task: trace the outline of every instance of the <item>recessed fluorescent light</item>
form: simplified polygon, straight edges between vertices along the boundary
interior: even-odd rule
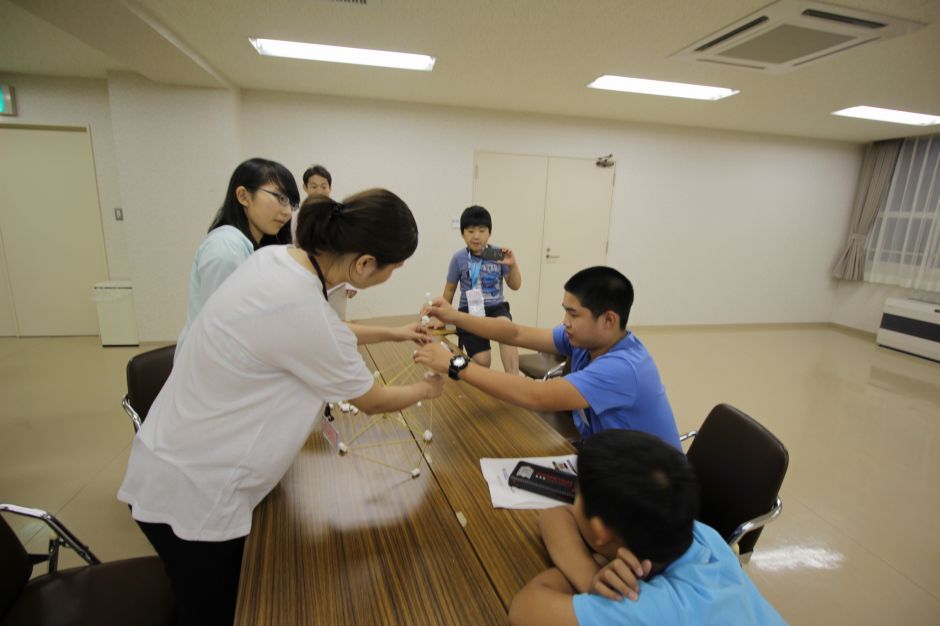
[[[902,124],[921,126],[927,126],[936,124],[940,124],[940,116],[935,116],[867,106],[857,106],[833,112],[832,114],[835,115]]]
[[[251,43],[261,55],[320,61],[428,71],[432,70],[436,59],[428,55],[393,52],[288,41],[256,38],[248,38]]]
[[[705,100],[718,100],[739,93],[738,90],[716,87],[642,79],[609,75],[605,75],[598,78],[587,86],[590,88],[665,96]]]

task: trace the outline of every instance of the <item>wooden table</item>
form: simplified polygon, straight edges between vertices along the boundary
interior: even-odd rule
[[[532,577],[550,565],[536,527],[537,511],[494,510],[479,465],[479,458],[561,455],[575,451],[563,438],[532,413],[497,401],[465,384],[448,381],[440,398],[383,419],[356,438],[350,455],[339,456],[316,429],[280,485],[257,507],[244,555],[236,619],[238,625],[285,624],[504,624],[511,597]],[[426,371],[419,366],[405,372],[414,346],[407,344],[379,344],[362,349],[366,363],[379,369],[386,381],[398,375],[397,384],[415,381]],[[370,422],[366,416],[337,419],[344,440],[350,440]],[[421,455],[420,431],[428,426],[433,411],[433,440]],[[422,474],[414,479],[405,472],[418,463]],[[407,419],[419,438],[415,440],[402,421]],[[367,447],[382,442],[399,442],[394,445]]]

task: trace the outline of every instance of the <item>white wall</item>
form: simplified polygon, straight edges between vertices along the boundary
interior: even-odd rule
[[[608,261],[634,278],[637,295],[636,324],[679,324],[813,322],[828,321],[835,284],[828,274],[844,239],[862,151],[854,145],[702,131],[652,129],[644,132],[625,134],[613,149],[620,157],[611,230],[620,238],[618,246],[611,245]]]
[[[137,314],[140,340],[147,341],[176,339],[185,322],[190,270],[194,254],[224,196],[229,177],[238,163],[238,97],[236,93],[220,90],[159,86],[134,74],[116,73],[108,76],[109,96],[121,192],[125,211],[125,232]]]
[[[298,177],[309,163],[322,162],[332,171],[337,198],[370,186],[388,186],[407,201],[417,216],[421,238],[419,250],[389,284],[361,294],[348,305],[352,318],[411,312],[419,306],[425,291],[437,292],[443,285],[447,258],[461,244],[449,221],[471,202],[474,150],[591,158],[613,152],[618,166],[612,213],[609,262],[634,280],[638,295],[632,322],[639,324],[677,324],[829,321],[835,285],[828,273],[844,239],[862,148],[851,144],[642,125],[246,91],[242,99],[242,156],[266,156],[284,162]],[[511,234],[502,232],[499,240],[511,242]]]
[[[88,126],[91,137],[109,274],[113,280],[130,278],[123,223],[115,220],[113,209],[121,205],[108,96],[108,84],[104,80],[36,76],[0,73],[0,82],[14,86],[18,116],[0,118],[0,123],[45,125]],[[50,176],[49,184],[56,184],[55,176]]]
[[[264,92],[244,92],[159,86],[132,74],[111,74],[107,82],[14,76],[25,123],[91,125],[104,213],[110,214],[112,205],[125,207],[123,234],[105,227],[112,276],[133,279],[141,340],[175,340],[185,317],[189,269],[194,252],[222,198],[230,174],[239,161],[257,155],[282,161],[298,178],[310,163],[324,163],[334,175],[334,196],[341,197],[368,187],[385,186],[400,194],[415,211],[422,237],[418,252],[387,284],[360,294],[348,307],[353,318],[416,312],[426,291],[437,292],[443,287],[446,259],[461,242],[449,221],[471,202],[475,150],[590,158],[614,152],[618,170],[612,208],[610,261],[636,283],[638,297],[632,320],[635,324],[691,324],[833,320],[848,325],[869,324],[846,319],[871,317],[828,276],[844,240],[862,149],[852,144],[690,129]],[[125,268],[113,250],[126,241]]]

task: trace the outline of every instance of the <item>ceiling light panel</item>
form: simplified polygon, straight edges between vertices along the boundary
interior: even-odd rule
[[[726,88],[625,77],[610,75],[605,75],[598,78],[588,85],[589,88],[627,92],[643,94],[704,100],[718,100],[739,93],[738,90]]]
[[[436,58],[429,55],[394,52],[289,41],[258,38],[248,38],[260,55],[317,61],[425,71],[432,71]]]
[[[918,126],[927,126],[940,124],[940,116],[909,112],[866,106],[857,106],[833,112],[832,114],[840,116]]]

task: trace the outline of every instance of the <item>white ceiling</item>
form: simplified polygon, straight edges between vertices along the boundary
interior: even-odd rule
[[[102,77],[110,70],[135,71],[155,81],[180,85],[284,91],[733,130],[858,142],[936,132],[938,127],[923,128],[834,117],[832,111],[861,104],[940,115],[940,0],[838,0],[837,5],[926,23],[926,27],[914,33],[878,43],[867,44],[785,74],[769,74],[747,69],[709,65],[670,58],[674,53],[769,4],[769,0],[369,0],[366,7],[343,0],[0,0],[0,72]],[[250,36],[429,54],[438,58],[433,72],[418,72],[260,57],[248,43]],[[697,101],[589,90],[584,85],[604,73],[735,88],[742,92],[719,102]]]

